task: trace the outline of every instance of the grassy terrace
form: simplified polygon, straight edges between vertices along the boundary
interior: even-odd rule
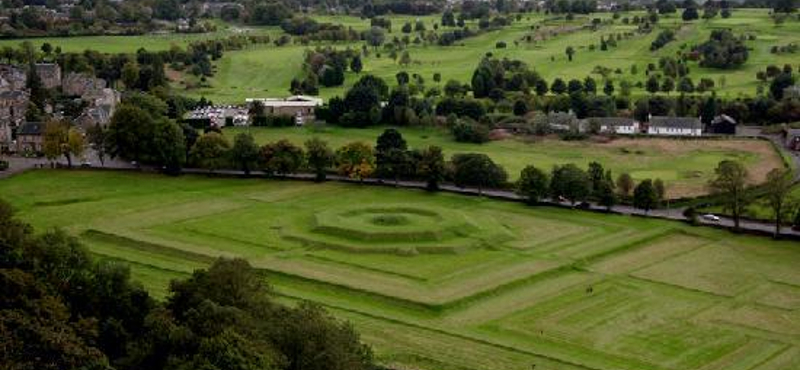
[[[753,183],[762,182],[771,169],[783,166],[780,156],[768,142],[748,139],[714,140],[681,140],[645,138],[637,139],[617,139],[608,143],[597,143],[589,141],[571,142],[554,139],[538,139],[534,142],[516,138],[490,142],[482,145],[455,142],[447,132],[429,128],[399,128],[411,148],[420,148],[435,144],[443,148],[447,156],[457,153],[470,152],[484,153],[506,168],[511,179],[516,179],[524,166],[531,164],[547,170],[556,165],[574,163],[584,168],[592,161],[597,161],[616,175],[627,171],[637,180],[649,178],[660,178],[667,183],[668,192],[671,197],[692,196],[707,193],[705,186],[712,175],[717,163],[724,159],[735,159],[744,162],[750,169]],[[249,131],[260,144],[286,138],[300,146],[312,136],[327,140],[333,149],[352,141],[362,141],[373,144],[384,128],[350,129],[337,127],[309,128],[233,128],[225,130],[225,135],[230,141],[239,132]]]
[[[0,181],[0,193],[18,209],[21,217],[41,230],[57,226],[80,238],[97,257],[128,262],[135,277],[156,295],[163,295],[169,279],[183,276],[221,255],[244,257],[260,269],[284,301],[313,300],[353,323],[375,350],[381,362],[407,368],[513,370],[531,369],[676,370],[709,369],[788,370],[800,367],[800,254],[797,243],[742,236],[705,228],[692,228],[681,223],[527,206],[472,197],[343,184],[319,184],[284,181],[218,179],[187,176],[176,178],[140,174],[69,171],[35,171]]]

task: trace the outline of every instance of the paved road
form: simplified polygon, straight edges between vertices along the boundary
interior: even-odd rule
[[[647,212],[624,205],[619,205],[612,208],[609,212],[617,214],[685,221],[683,214],[684,208],[658,209]],[[494,189],[461,188],[450,184],[441,184],[440,190],[464,195],[483,196],[498,199],[514,201],[522,201],[521,197],[511,191]],[[424,182],[412,181],[401,181],[397,182],[370,178],[361,181],[338,175],[327,175],[328,181],[334,181],[384,186],[392,186],[415,189],[424,189],[426,185]],[[10,163],[11,167],[8,171],[0,172],[0,178],[9,176],[30,169],[41,167],[49,168],[49,161],[42,159],[16,158],[6,158]],[[740,227],[745,230],[767,234],[774,232],[774,224],[749,220],[740,220]],[[136,167],[127,162],[116,160],[106,160],[104,168],[120,170],[136,170]],[[720,221],[716,222],[700,219],[700,223],[706,226],[730,228],[734,224],[731,218],[720,216]],[[242,171],[232,170],[219,170],[212,173],[217,176],[245,176]],[[314,174],[292,174],[285,178],[309,181],[314,179]],[[800,232],[787,227],[783,227],[780,234],[800,238]],[[567,202],[560,202],[546,199],[542,204],[561,207],[573,207]],[[184,169],[183,173],[190,174],[209,175],[208,170],[194,169]],[[599,212],[606,212],[605,208],[591,202],[587,210]],[[262,171],[252,171],[250,176],[266,176]],[[89,161],[94,165],[99,164],[95,157],[90,156]],[[143,168],[143,170],[158,171],[153,168]],[[59,160],[60,165],[66,165],[65,161]]]
[[[785,143],[781,134],[762,134],[762,127],[758,126],[741,126],[737,131],[737,136],[754,137],[762,137],[770,140],[788,156],[792,159],[794,166],[795,181],[800,181],[800,153],[785,150]]]

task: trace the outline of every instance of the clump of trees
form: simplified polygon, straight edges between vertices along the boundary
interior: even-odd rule
[[[723,29],[725,30],[713,30],[708,41],[698,46],[696,50],[701,54],[702,58],[700,62],[701,66],[706,67],[726,69],[742,65],[747,61],[749,54],[747,48],[742,40],[733,35],[732,31]]]
[[[299,369],[366,370],[374,368],[372,352],[349,324],[335,319],[320,307],[309,303],[290,308],[277,302],[261,275],[243,259],[218,259],[207,269],[195,271],[189,278],[173,281],[163,303],[155,300],[138,284],[131,281],[128,267],[112,261],[97,262],[77,240],[61,231],[50,231],[36,235],[30,226],[16,219],[10,204],[0,200],[0,237],[4,241],[0,253],[0,334],[4,339],[2,364],[5,369],[117,369],[121,370],[191,368],[218,369]]]
[[[657,36],[655,40],[651,43],[650,50],[653,51],[657,50],[663,47],[667,44],[675,39],[674,31],[668,29],[660,32]],[[671,4],[671,1],[664,1]]]

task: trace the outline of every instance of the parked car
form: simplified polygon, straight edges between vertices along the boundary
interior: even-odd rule
[[[717,216],[712,214],[704,214],[702,217],[704,220],[712,222],[719,222],[720,220],[721,219]]]

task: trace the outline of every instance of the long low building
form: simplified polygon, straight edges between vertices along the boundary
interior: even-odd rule
[[[315,97],[302,95],[296,95],[285,98],[254,98],[246,99],[248,106],[255,102],[260,102],[263,106],[266,114],[271,115],[278,115],[291,116],[295,117],[297,124],[301,124],[307,120],[314,120],[316,108],[323,105],[323,100]]]
[[[647,133],[651,135],[676,136],[702,136],[702,123],[700,119],[695,117],[680,117],[658,116],[654,116],[650,118],[647,128]]]

